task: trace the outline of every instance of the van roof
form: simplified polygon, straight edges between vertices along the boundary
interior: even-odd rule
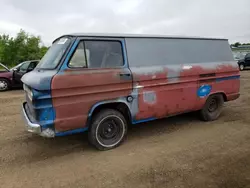
[[[223,38],[210,38],[204,37],[186,36],[164,35],[140,34],[130,34],[122,33],[124,34],[114,33],[72,33],[70,34],[63,35],[59,38],[66,36],[84,37],[102,37],[119,38],[165,38],[182,39],[191,39],[214,40],[227,40],[229,39]]]

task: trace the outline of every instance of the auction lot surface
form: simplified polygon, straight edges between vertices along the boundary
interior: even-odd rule
[[[241,76],[241,97],[235,101],[226,104],[222,115],[219,120],[206,123],[199,121],[193,113],[130,127],[126,141],[119,147],[111,151],[101,152],[96,150],[88,144],[86,134],[82,134],[53,139],[46,139],[26,132],[20,113],[21,109],[21,103],[24,99],[22,91],[11,91],[0,94],[0,187],[6,188],[11,187],[23,187],[27,188],[40,187],[63,187],[67,188],[88,187],[106,187],[110,188],[125,187],[135,188],[148,187],[195,187],[199,188],[206,187],[234,188],[243,187],[250,187],[250,71],[242,71]]]

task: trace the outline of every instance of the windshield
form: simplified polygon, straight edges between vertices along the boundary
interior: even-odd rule
[[[37,68],[46,69],[52,69],[56,68],[56,67],[61,59],[66,50],[69,45],[71,41],[70,38],[64,38],[66,37],[62,38],[61,38],[52,44],[52,45],[47,52],[43,57],[37,66]]]

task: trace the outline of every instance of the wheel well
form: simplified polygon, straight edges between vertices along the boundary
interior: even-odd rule
[[[6,81],[10,82],[10,80],[8,78],[0,77],[0,79],[6,80]]]
[[[125,118],[128,122],[131,122],[131,115],[130,111],[128,107],[125,103],[120,102],[116,102],[114,103],[110,103],[104,104],[97,106],[91,114],[91,115],[88,120],[88,122],[91,122],[93,116],[101,111],[101,110],[106,109],[113,109],[119,111]]]
[[[0,77],[0,79],[5,80],[8,82],[9,86],[9,88],[11,83],[10,79],[2,77]]]
[[[227,97],[225,93],[221,92],[219,93],[214,93],[211,95],[216,95],[221,94],[223,96],[224,102],[227,102]]]

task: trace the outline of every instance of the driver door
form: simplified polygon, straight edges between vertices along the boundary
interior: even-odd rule
[[[246,53],[245,59],[245,63],[247,67],[250,67],[250,53],[248,53],[247,55]]]
[[[28,69],[30,65],[30,62],[25,62],[15,71],[14,72],[14,80],[16,84],[20,85],[22,84],[21,79],[24,74],[27,73]]]

